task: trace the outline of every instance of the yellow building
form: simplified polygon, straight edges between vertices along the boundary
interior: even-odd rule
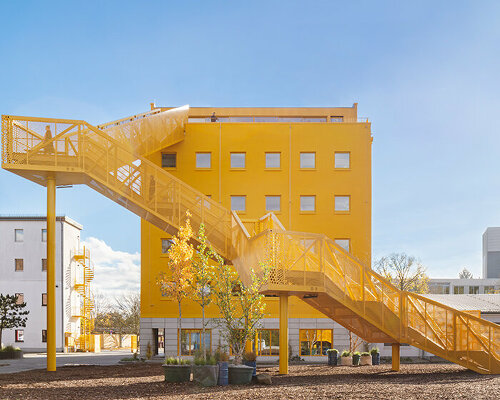
[[[190,108],[188,123],[184,140],[149,156],[150,160],[227,208],[236,211],[251,234],[258,219],[272,210],[287,230],[325,234],[370,266],[371,244],[371,127],[368,121],[357,117],[357,103],[351,107],[299,108]],[[189,300],[183,306],[183,335],[181,347],[177,342],[177,304],[172,300],[162,297],[156,283],[157,274],[166,270],[166,253],[169,243],[167,234],[143,219],[141,225],[141,346],[144,350],[149,342],[157,353],[189,355],[199,345],[201,324],[199,305]],[[321,313],[298,298],[292,297],[289,304],[290,343],[294,353],[304,356],[325,354],[327,347],[346,345],[345,330]],[[257,349],[259,355],[278,355],[278,298],[267,297],[268,315],[259,334]],[[222,342],[216,328],[209,330],[206,340],[214,348]],[[208,317],[217,318],[217,309],[209,308]]]

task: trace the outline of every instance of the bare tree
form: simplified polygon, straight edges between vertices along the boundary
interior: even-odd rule
[[[115,310],[121,317],[123,321],[123,327],[124,333],[139,335],[140,327],[140,293],[128,293],[115,298],[116,305]]]
[[[349,351],[352,353],[356,352],[359,347],[364,343],[365,343],[361,338],[349,331]]]
[[[473,275],[468,269],[464,267],[462,271],[459,274],[459,278],[462,279],[473,279]]]
[[[375,263],[376,270],[393,284],[401,290],[419,293],[428,293],[428,283],[429,279],[426,273],[425,267],[412,256],[410,256],[404,253],[394,253],[381,258]]]

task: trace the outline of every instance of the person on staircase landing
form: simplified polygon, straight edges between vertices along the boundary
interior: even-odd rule
[[[214,111],[210,118],[211,122],[217,122],[218,119],[217,118],[215,114],[215,113]]]
[[[54,144],[55,143],[51,142],[44,146],[44,149],[45,153],[52,154],[54,153]],[[45,134],[44,139],[45,142],[49,142],[52,138],[52,134],[50,129],[50,125],[47,125]]]

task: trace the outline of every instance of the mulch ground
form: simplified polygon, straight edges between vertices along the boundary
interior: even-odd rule
[[[500,376],[481,375],[452,364],[423,364],[403,365],[399,373],[391,372],[388,365],[360,367],[291,366],[289,375],[279,376],[277,367],[259,369],[257,373],[266,372],[272,375],[273,382],[272,386],[252,385],[204,388],[192,383],[173,384],[164,382],[162,367],[158,364],[140,364],[136,365],[63,367],[54,373],[39,370],[10,374],[0,374],[0,399],[76,399],[80,400],[105,399],[241,399],[341,399],[345,398],[378,399],[496,399],[500,399]]]

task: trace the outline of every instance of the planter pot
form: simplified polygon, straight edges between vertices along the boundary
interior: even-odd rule
[[[342,357],[340,358],[342,367],[343,366],[352,366],[353,362],[353,360],[352,356],[348,356],[350,357]]]
[[[352,363],[354,366],[358,366],[360,361],[360,357],[362,357],[358,354],[353,354],[352,359]]]
[[[5,352],[0,352],[0,359],[19,359],[23,358],[23,352],[21,351],[7,351]]]
[[[380,353],[376,353],[371,355],[372,359],[372,365],[380,365]]]
[[[338,359],[338,353],[334,352],[327,352],[328,358],[328,365],[333,366],[337,365]]]
[[[245,365],[253,368],[252,377],[256,376],[256,361],[244,361],[243,364]]]
[[[223,386],[229,385],[228,384],[228,362],[218,362],[219,370],[218,385]]]
[[[228,370],[229,384],[249,384],[252,379],[253,367],[249,367],[244,365],[229,365]]]
[[[218,381],[219,369],[219,365],[193,365],[193,381],[204,386],[216,386]]]
[[[372,359],[371,355],[363,355],[365,356],[361,356],[360,361],[360,365],[364,366],[368,365],[372,365]]]
[[[168,382],[189,382],[191,373],[191,365],[169,365],[163,364],[162,366],[164,371],[165,381]]]

